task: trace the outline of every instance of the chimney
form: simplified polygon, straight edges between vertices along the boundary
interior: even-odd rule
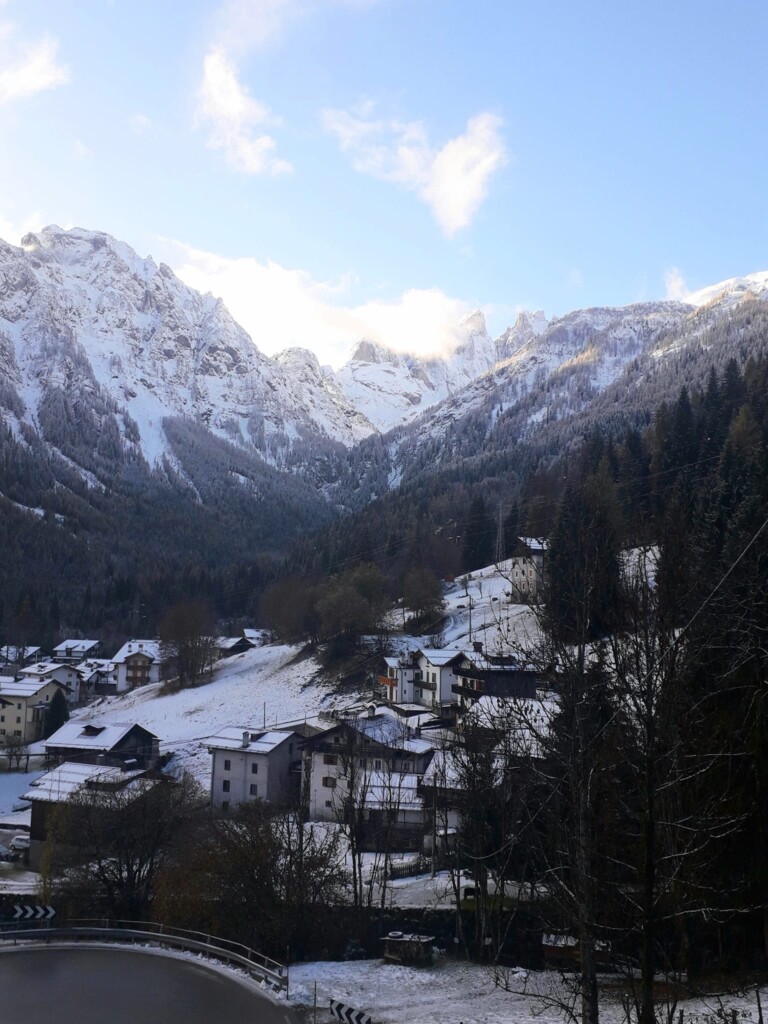
[[[242,747],[247,748],[250,743],[250,733],[247,731],[243,731],[242,738]]]
[[[473,641],[473,649],[475,653],[481,654],[483,651],[483,641]]]
[[[368,707],[367,712],[369,718],[370,718],[374,717],[376,712],[376,708],[374,704],[370,704]]]

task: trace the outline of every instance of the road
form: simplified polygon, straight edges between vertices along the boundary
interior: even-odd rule
[[[4,1024],[131,1024],[141,1021],[161,1022],[165,1024],[209,1024],[216,1021],[238,1024],[299,1024],[306,1019],[300,1013],[274,1002],[253,987],[224,971],[216,970],[191,960],[135,949],[80,946],[76,948],[40,948],[14,949],[0,952],[0,990],[3,994],[0,1016]]]

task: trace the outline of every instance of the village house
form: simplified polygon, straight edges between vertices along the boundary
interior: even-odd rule
[[[131,770],[99,764],[89,764],[65,762],[32,782],[22,798],[31,802],[30,853],[30,865],[35,871],[39,866],[46,840],[49,815],[56,806],[76,799],[97,799],[102,798],[107,809],[112,798],[130,799],[139,796],[145,786],[159,784],[160,779],[148,777],[145,770]]]
[[[308,795],[308,813],[311,820],[344,820],[349,801],[357,802],[366,824],[366,843],[374,849],[377,835],[385,828],[397,836],[398,849],[420,848],[424,832],[423,806],[418,795],[418,783],[433,754],[433,744],[417,736],[417,731],[404,720],[385,709],[379,711],[372,705],[362,716],[348,715],[326,730],[307,740],[304,747],[304,769]]]
[[[111,659],[114,669],[112,678],[106,681],[107,692],[116,693],[126,692],[137,687],[160,681],[162,664],[161,647],[159,640],[129,640]]]
[[[55,693],[59,691],[64,692],[66,687],[60,682],[50,679],[15,679],[11,677],[0,677],[0,737],[13,736],[22,744],[28,744],[41,738],[43,732],[46,710]]]
[[[40,661],[20,669],[18,675],[20,679],[41,683],[46,681],[59,683],[63,687],[63,691],[69,704],[77,704],[80,700],[81,679],[77,672],[75,666],[52,661]]]
[[[101,650],[101,644],[99,640],[77,639],[70,639],[62,642],[53,649],[53,660],[66,664],[76,664],[90,657],[99,657]]]
[[[85,701],[94,696],[115,692],[116,678],[116,669],[110,659],[92,658],[86,660],[75,666],[75,670],[80,680],[80,688],[81,700]]]
[[[476,644],[478,650],[464,654],[453,666],[454,679],[452,685],[452,692],[462,708],[466,708],[484,695],[503,698],[532,698],[536,696],[537,686],[541,680],[541,674],[534,665],[523,662],[511,655],[483,654],[482,645]]]
[[[301,774],[300,735],[293,731],[257,731],[236,727],[227,727],[207,742],[208,750],[212,756],[211,797],[211,808],[225,813],[242,803],[256,799],[286,805],[298,802]]]
[[[384,657],[385,669],[384,674],[378,676],[379,689],[385,700],[394,704],[407,704],[414,703],[414,677],[419,669],[416,651],[402,653],[396,657]]]
[[[544,539],[528,537],[518,537],[514,554],[508,559],[505,574],[511,586],[510,600],[525,603],[535,601],[540,594],[544,579],[547,543]]]
[[[455,680],[453,670],[455,665],[465,656],[463,650],[447,649],[422,649],[417,652],[417,662],[418,666],[414,679],[414,702],[429,707],[433,707],[456,702],[452,687]]]
[[[42,659],[43,655],[41,648],[36,646],[17,646],[5,645],[0,648],[0,667],[14,666],[20,668],[33,663]]]
[[[67,761],[85,763],[97,763],[115,766],[127,765],[132,768],[149,769],[155,768],[159,759],[159,738],[154,734],[136,723],[120,724],[102,724],[96,720],[69,720],[44,742],[46,761]]]
[[[253,649],[254,644],[249,639],[244,636],[238,637],[219,637],[215,639],[215,645],[220,658],[228,658],[247,651]]]

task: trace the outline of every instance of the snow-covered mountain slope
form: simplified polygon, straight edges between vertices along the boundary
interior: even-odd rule
[[[3,403],[16,418],[41,427],[41,411],[57,392],[65,392],[81,406],[97,404],[96,415],[106,411],[128,415],[118,420],[122,443],[136,444],[150,464],[169,450],[162,424],[164,416],[188,417],[240,446],[255,446],[270,461],[298,438],[315,433],[350,446],[373,430],[308,359],[297,387],[297,360],[275,361],[262,354],[220,301],[185,286],[168,267],[140,257],[128,246],[103,233],[50,227],[25,237],[20,248],[0,242],[0,381],[17,396]]]
[[[398,353],[369,341],[359,343],[350,361],[336,373],[335,378],[349,402],[364,414],[379,430],[384,431],[409,422],[450,395],[454,394],[493,368],[498,361],[497,346],[488,334],[483,314],[477,311],[462,321],[458,328],[458,343],[449,356],[424,359]]]

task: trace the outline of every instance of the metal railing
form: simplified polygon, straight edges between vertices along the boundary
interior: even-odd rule
[[[277,990],[288,992],[288,966],[257,952],[242,944],[200,932],[175,928],[152,922],[117,921],[106,919],[77,919],[61,924],[52,922],[20,921],[0,923],[0,946],[30,942],[102,940],[131,943],[155,942],[162,946],[169,946],[193,952],[201,952],[213,958],[244,968],[251,977],[267,983]]]

